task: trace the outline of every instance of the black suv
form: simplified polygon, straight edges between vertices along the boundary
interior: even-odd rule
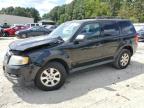
[[[48,36],[44,36],[26,39],[13,42],[9,46],[9,51],[6,53],[3,65],[4,72],[6,76],[10,81],[15,83],[19,82],[22,84],[29,84],[33,81],[38,88],[46,91],[58,89],[63,85],[68,74],[77,70],[87,68],[93,66],[109,63],[113,63],[114,66],[119,69],[124,69],[129,65],[131,57],[135,52],[137,47],[138,41],[138,37],[134,27],[130,21],[125,19],[87,19],[83,20],[77,20],[66,22],[62,24],[49,35]]]

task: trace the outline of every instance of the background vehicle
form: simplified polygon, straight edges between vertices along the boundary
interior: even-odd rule
[[[114,66],[119,69],[125,69],[129,64],[132,56],[136,51],[137,46],[138,42],[138,36],[134,27],[129,20],[119,19],[88,19],[86,20],[78,20],[67,22],[61,25],[57,28],[51,33],[47,36],[43,37],[32,38],[26,39],[19,41],[14,42],[9,45],[9,49],[10,49],[7,53],[5,57],[4,64],[3,68],[6,76],[13,83],[13,76],[19,82],[27,83],[33,81],[37,87],[45,91],[59,89],[64,83],[68,74],[74,71],[86,68],[104,64],[109,63],[113,63]]]
[[[1,25],[0,26],[0,31],[3,29]]]
[[[139,39],[139,41],[144,41],[144,27],[138,31]]]
[[[0,37],[4,36],[3,35],[2,32],[2,28],[0,26]]]
[[[2,25],[0,25],[0,32],[2,29]]]
[[[42,20],[38,22],[41,26],[42,26],[55,25],[56,25],[56,22],[49,20]]]
[[[2,31],[2,25],[0,25],[0,37],[2,37],[3,36]]]
[[[27,26],[13,26],[9,28],[7,28],[2,30],[3,34],[3,36],[7,37],[12,36],[14,36],[16,31],[27,29],[30,27]]]
[[[50,31],[52,32],[53,30],[57,28],[57,25],[48,25],[44,27],[46,28]]]
[[[6,23],[3,24],[0,24],[0,37],[3,37],[4,36],[3,29],[9,28],[11,26]]]
[[[4,29],[5,28],[9,28],[11,26],[6,23],[3,24],[1,24],[0,27]]]
[[[36,27],[41,25],[38,23],[30,23],[28,24],[24,24],[27,26],[31,28],[32,27]]]
[[[16,32],[16,36],[19,38],[26,38],[35,36],[46,35],[50,33],[50,32],[52,32],[47,29],[46,28],[37,26],[38,27],[33,27],[26,30],[23,30]]]

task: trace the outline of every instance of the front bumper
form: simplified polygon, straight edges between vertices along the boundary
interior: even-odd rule
[[[40,68],[40,67],[32,65],[20,66],[12,66],[5,64],[3,66],[4,74],[7,78],[8,80],[14,84],[25,85],[31,85],[33,82],[36,75],[36,74]]]

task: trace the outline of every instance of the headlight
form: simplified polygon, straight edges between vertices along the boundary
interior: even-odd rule
[[[25,57],[21,56],[12,55],[9,61],[9,65],[25,65],[29,63],[29,57]]]

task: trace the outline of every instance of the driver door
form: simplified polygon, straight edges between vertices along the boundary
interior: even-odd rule
[[[70,57],[72,65],[74,66],[84,64],[89,62],[94,61],[97,59],[100,59],[102,54],[101,53],[101,48],[102,48],[101,44],[98,40],[101,31],[99,23],[95,22],[93,23],[89,23],[85,25],[84,26],[80,31],[77,36],[82,35],[84,35],[85,36],[83,40],[78,42],[77,43],[73,42],[72,48],[70,48],[68,52],[69,52]],[[74,41],[76,41],[75,39]]]

